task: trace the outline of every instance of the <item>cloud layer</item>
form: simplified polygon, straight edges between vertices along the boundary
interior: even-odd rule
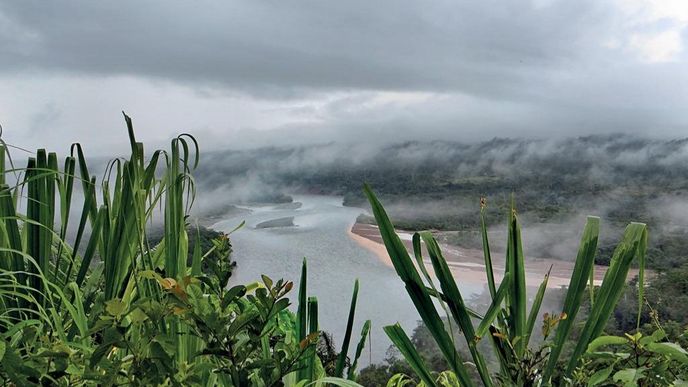
[[[529,2],[411,1],[330,1],[311,3],[238,1],[220,2],[42,2],[30,0],[0,4],[0,119],[9,137],[25,145],[63,145],[75,138],[90,140],[98,153],[116,149],[121,132],[117,114],[124,108],[142,124],[145,140],[159,141],[181,131],[194,131],[211,147],[250,147],[274,143],[360,140],[362,134],[382,143],[391,137],[476,140],[497,136],[543,137],[618,132],[674,137],[684,134],[688,121],[683,111],[688,101],[688,74],[684,47],[688,36],[688,4],[680,0],[659,2],[632,0],[583,1],[539,0]],[[95,133],[107,133],[102,139],[95,138]]]

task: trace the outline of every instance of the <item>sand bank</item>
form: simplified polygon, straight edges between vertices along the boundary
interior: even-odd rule
[[[483,251],[474,249],[466,249],[442,244],[441,248],[451,270],[457,280],[468,283],[486,283],[486,278]],[[526,281],[529,287],[539,286],[548,270],[552,267],[548,288],[557,288],[568,285],[574,266],[574,262],[545,258],[528,258],[526,262]],[[359,223],[355,223],[349,232],[351,238],[365,248],[372,252],[385,264],[392,267],[392,262],[383,244],[377,226]],[[504,251],[492,251],[493,268],[495,273],[496,281],[500,281],[504,271]],[[600,284],[606,271],[606,266],[595,265],[595,283]],[[411,233],[399,232],[400,236],[408,251],[412,252]],[[632,278],[637,274],[637,270],[632,270],[628,278]],[[425,263],[427,267],[431,268],[430,260],[426,258]]]

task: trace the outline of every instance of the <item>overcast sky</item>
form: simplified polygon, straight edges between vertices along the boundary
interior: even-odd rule
[[[298,1],[20,1],[0,0],[0,118],[6,142],[31,148],[45,146],[63,153],[74,140],[85,144],[90,154],[107,154],[127,148],[121,109],[133,117],[139,138],[157,145],[180,132],[195,133],[204,149],[335,141],[385,142],[414,139],[449,139],[469,142],[499,136],[553,137],[618,132],[657,137],[688,137],[688,0],[540,0]]]

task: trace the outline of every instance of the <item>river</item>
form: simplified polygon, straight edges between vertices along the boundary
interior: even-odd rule
[[[373,345],[368,345],[361,360],[363,367],[371,360],[380,363],[385,357],[390,342],[382,330],[383,326],[399,322],[410,336],[417,324],[418,316],[400,280],[393,269],[381,262],[375,254],[351,239],[348,232],[363,209],[343,206],[341,197],[307,195],[294,197],[294,201],[303,204],[300,208],[287,208],[280,206],[245,207],[250,213],[227,218],[213,225],[215,229],[227,232],[235,228],[244,219],[247,225],[231,235],[234,250],[233,257],[238,265],[230,283],[236,284],[249,283],[260,279],[262,273],[274,279],[284,278],[298,283],[303,257],[308,260],[308,294],[318,298],[320,328],[334,335],[335,345],[339,346],[344,333],[355,278],[360,280],[360,288],[350,356],[353,352],[363,323],[367,318],[372,320],[371,338]],[[285,218],[293,217],[294,226],[264,228],[255,226],[265,222]],[[296,285],[289,298],[295,303],[298,292]],[[469,293],[481,290],[472,288],[462,290]]]

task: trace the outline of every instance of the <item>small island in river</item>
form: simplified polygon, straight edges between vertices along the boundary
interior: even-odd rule
[[[255,228],[258,229],[270,228],[285,227],[291,227],[295,226],[294,221],[294,216],[290,217],[286,217],[268,220],[260,223],[256,224]]]

